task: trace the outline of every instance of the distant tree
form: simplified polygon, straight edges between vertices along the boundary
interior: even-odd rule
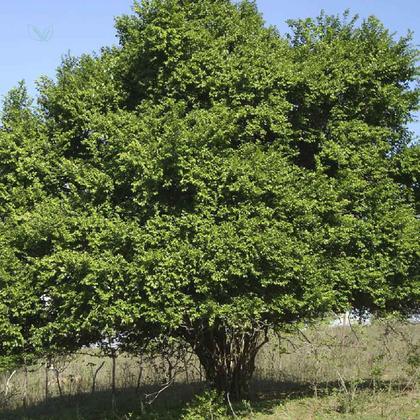
[[[15,296],[1,292],[0,316],[6,320],[1,333],[34,343],[42,348],[75,348],[104,340],[110,330],[120,345],[137,349],[142,341],[164,335],[189,342],[214,387],[235,399],[245,397],[258,353],[271,328],[286,328],[350,308],[377,314],[392,312],[408,314],[419,310],[419,223],[415,217],[415,182],[407,182],[405,157],[411,138],[406,125],[418,103],[418,92],[409,87],[415,76],[415,54],[409,36],[396,41],[375,17],[356,25],[356,19],[326,16],[290,22],[292,35],[283,38],[274,27],[266,27],[253,2],[232,3],[227,0],[152,0],[134,4],[134,14],[116,19],[120,46],[102,50],[98,56],[67,57],[58,69],[56,82],[43,77],[39,83],[40,97],[35,111],[26,107],[25,116],[11,120],[0,131],[1,240],[6,251],[0,281]],[[419,159],[413,155],[408,173],[413,175]],[[6,308],[17,308],[15,317]],[[25,339],[24,324],[31,332]]]

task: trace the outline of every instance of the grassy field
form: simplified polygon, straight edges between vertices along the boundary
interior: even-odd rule
[[[183,371],[177,376],[175,384],[163,392],[151,405],[144,396],[159,390],[165,379],[165,361],[159,357],[152,360],[130,357],[123,354],[116,359],[116,393],[114,398],[111,391],[112,360],[91,349],[71,356],[52,359],[55,370],[45,370],[45,361],[29,368],[26,377],[23,369],[14,372],[3,372],[0,381],[0,419],[11,419],[216,419],[231,416],[246,419],[420,419],[419,383],[420,365],[419,343],[420,339],[420,325],[404,325],[394,322],[379,322],[371,326],[333,327],[327,324],[305,329],[295,335],[273,336],[270,342],[260,353],[252,387],[252,401],[227,407],[211,395],[194,398],[206,390],[204,377],[195,358],[188,356],[183,362]]]

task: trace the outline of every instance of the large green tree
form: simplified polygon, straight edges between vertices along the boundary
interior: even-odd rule
[[[98,56],[67,57],[59,68],[56,80],[40,79],[38,106],[29,105],[22,85],[5,100],[0,140],[0,170],[2,266],[0,273],[0,332],[9,344],[0,350],[74,348],[112,337],[122,345],[137,348],[142,341],[162,335],[184,340],[193,348],[206,372],[209,382],[235,399],[245,396],[257,354],[271,328],[281,328],[349,309],[378,314],[389,312],[414,313],[419,310],[419,224],[415,217],[418,182],[418,146],[413,146],[406,125],[418,103],[418,92],[410,87],[415,77],[415,54],[408,37],[397,40],[373,17],[358,25],[356,19],[325,16],[290,22],[292,35],[282,37],[275,28],[266,27],[253,2],[245,1],[235,4],[227,0],[152,0],[134,4],[134,14],[116,19],[120,46],[102,50]]]

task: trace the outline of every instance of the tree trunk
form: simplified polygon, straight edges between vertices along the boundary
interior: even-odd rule
[[[47,358],[47,360],[45,366],[45,401],[47,401],[49,397],[49,369],[51,362],[50,358]]]
[[[24,408],[27,408],[29,404],[28,403],[28,367],[25,359],[24,364],[24,376],[23,395],[23,404]]]
[[[268,341],[266,329],[257,328],[245,331],[229,328],[221,324],[198,329],[188,335],[188,339],[201,363],[206,374],[206,378],[215,389],[231,400],[236,401],[249,398],[249,387],[251,379],[255,369],[255,359],[258,352],[263,345]]]
[[[95,371],[93,375],[92,382],[92,386],[91,391],[92,395],[95,391],[96,387],[96,382],[97,376],[100,370],[101,370],[105,363],[105,361],[103,361]]]
[[[58,389],[60,397],[62,397],[63,394],[62,389],[60,377],[60,373],[58,369],[56,367],[54,370],[56,378],[56,382]]]
[[[116,407],[116,361],[117,355],[115,351],[112,351],[111,355],[112,365],[112,374],[111,381],[112,401],[112,410],[115,411]]]

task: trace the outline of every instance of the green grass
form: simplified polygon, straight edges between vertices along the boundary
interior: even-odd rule
[[[358,393],[352,401],[347,396],[340,394],[319,398],[309,397],[291,400],[277,400],[271,401],[271,407],[264,411],[256,404],[253,415],[243,418],[251,418],[260,420],[289,419],[350,419],[359,420],[388,419],[392,420],[399,419],[420,419],[420,411],[419,394],[415,392],[400,393],[396,392],[386,392],[372,393],[369,389]]]
[[[246,404],[235,404],[233,409],[238,418],[243,419],[273,420],[278,419],[386,419],[420,419],[420,394],[413,389],[402,392],[394,389],[384,389],[374,392],[370,389],[361,390],[352,397],[337,390],[332,390],[328,393],[317,397],[309,396],[297,389],[293,394],[289,389],[289,393],[278,391],[276,396],[271,394]],[[141,410],[138,399],[128,393],[119,393],[117,407],[113,412],[110,403],[110,393],[97,393],[94,397],[88,395],[54,400],[26,410],[20,409],[2,413],[1,419],[60,419],[64,420],[79,419],[113,419],[142,419],[149,420],[166,419],[170,420],[180,419],[185,412],[185,401],[181,402],[172,397],[166,402],[161,401],[156,407],[147,407]],[[183,389],[185,385],[173,391],[175,394],[180,393],[185,397],[185,393],[194,391]],[[213,419],[223,419],[229,416],[214,416]],[[210,415],[204,419],[212,419]],[[230,409],[225,409],[228,415]]]
[[[232,408],[239,419],[420,419],[419,393],[420,365],[419,343],[420,325],[404,325],[393,323],[377,323],[373,326],[349,328],[332,328],[326,324],[306,329],[297,335],[274,337],[259,355],[249,403],[237,404]],[[114,406],[110,388],[111,363],[109,359],[102,357],[95,349],[55,361],[63,381],[63,395],[59,397],[52,373],[50,372],[49,397],[45,400],[45,369],[41,363],[30,368],[28,388],[28,407],[22,407],[24,383],[23,371],[16,372],[11,381],[7,398],[0,392],[0,419],[181,419],[189,412],[193,413],[187,420],[213,419],[224,418],[219,413],[232,414],[230,408],[222,407],[212,400],[192,403],[195,395],[200,394],[206,386],[197,362],[194,358],[185,361],[186,370],[178,376],[176,384],[162,393],[151,406],[144,402],[144,395],[158,389],[164,378],[163,361],[158,358],[142,363],[136,358],[121,354],[117,361],[117,392]],[[95,393],[91,391],[94,370],[105,362],[97,377]],[[11,372],[4,372],[0,381],[0,391],[4,389],[5,381]],[[74,377],[78,380],[71,382],[66,379]],[[140,387],[136,386],[141,372]]]

